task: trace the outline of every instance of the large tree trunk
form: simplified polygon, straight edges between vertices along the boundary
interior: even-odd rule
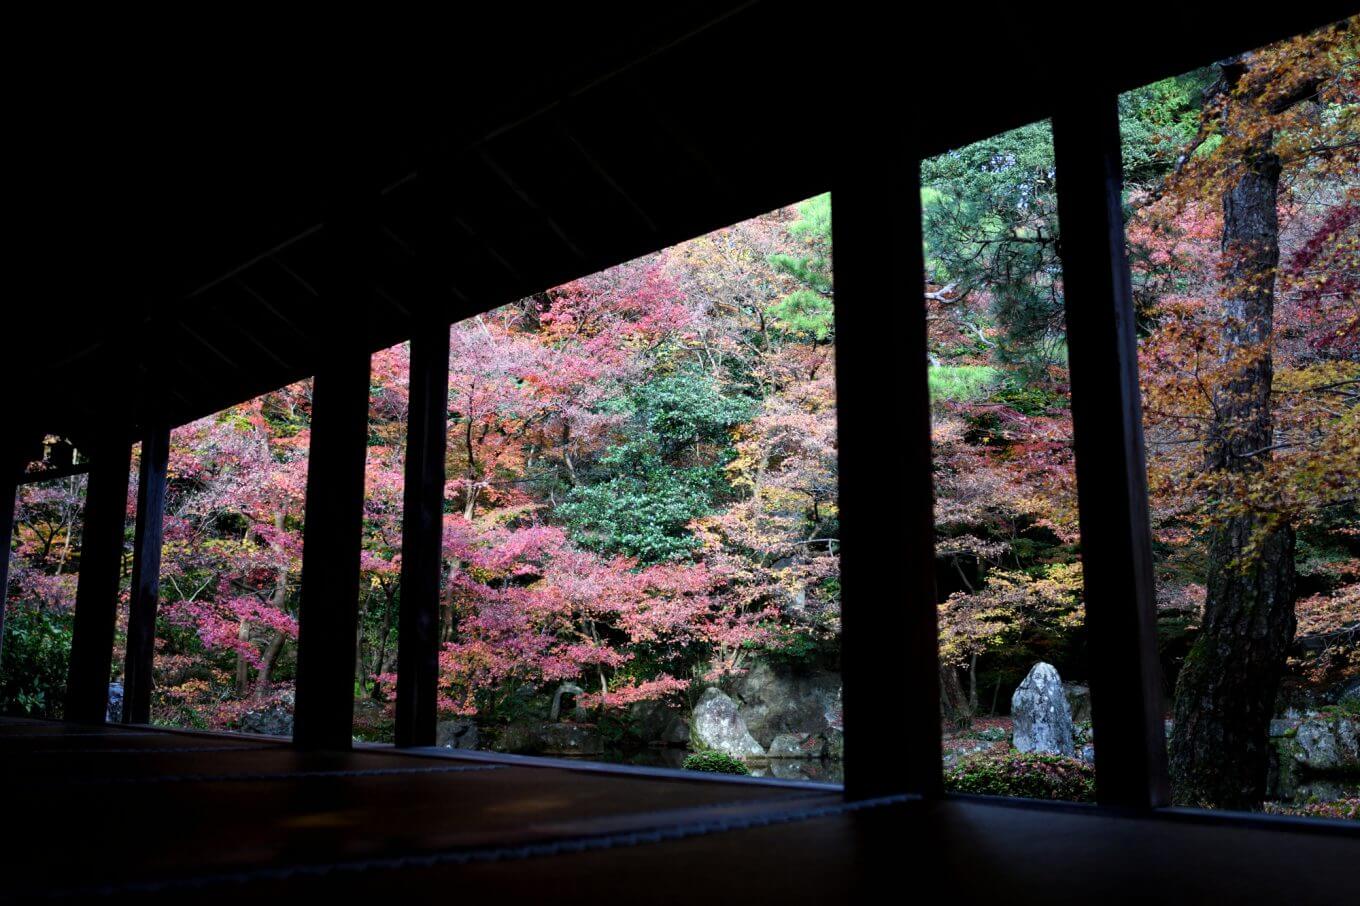
[[[375,673],[387,673],[388,645],[394,614],[399,604],[394,602],[393,586],[383,581],[383,618],[375,660]],[[379,684],[375,683],[372,688],[373,697],[381,700],[381,691]],[[395,587],[400,588],[399,579]]]
[[[1217,522],[1210,538],[1206,600],[1202,627],[1179,675],[1176,689],[1170,763],[1175,798],[1179,803],[1238,809],[1260,808],[1267,777],[1268,731],[1287,651],[1294,635],[1294,534],[1291,526],[1271,514],[1241,505],[1239,479],[1258,473],[1271,455],[1273,432],[1270,403],[1272,372],[1271,349],[1275,272],[1279,257],[1277,207],[1280,161],[1270,150],[1271,135],[1260,137],[1244,158],[1241,178],[1225,193],[1222,237],[1224,298],[1223,359],[1229,369],[1228,379],[1214,394],[1213,422],[1205,446],[1206,468],[1221,478]]]
[[[963,688],[956,667],[942,661],[939,666],[942,714],[947,724],[954,727],[965,728],[970,725],[974,714],[974,708]]]

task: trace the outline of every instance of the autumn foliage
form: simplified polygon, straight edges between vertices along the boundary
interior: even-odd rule
[[[507,721],[566,681],[584,688],[575,705],[596,718],[643,700],[682,700],[690,686],[739,670],[753,651],[833,657],[838,618],[834,367],[827,198],[820,198],[568,284],[452,326],[441,606],[440,706],[445,715]],[[215,728],[238,727],[247,713],[291,705],[311,403],[309,380],[176,429],[172,436],[152,719]],[[373,356],[356,683],[359,699],[388,709],[395,687],[408,351],[401,345]],[[29,606],[69,622],[81,500],[69,484],[25,489],[11,610]]]
[[[834,309],[830,196],[821,196],[452,324],[440,608],[440,712],[492,726],[542,712],[558,687],[577,686],[575,718],[606,723],[641,702],[681,703],[760,658],[838,669],[840,608]],[[1164,685],[1168,698],[1238,572],[1265,564],[1287,596],[1283,704],[1314,701],[1360,672],[1360,50],[1356,19],[1122,95],[1127,250],[1134,285]],[[928,320],[943,707],[951,722],[1006,711],[1010,692],[1037,659],[1080,681],[1087,670],[1056,178],[1049,124],[1036,123],[921,162],[926,274],[899,274],[883,295],[884,354],[893,355],[893,306],[914,305],[923,275]],[[237,729],[250,714],[291,705],[311,411],[308,380],[175,429],[172,435],[152,718],[156,722]],[[83,476],[23,486],[15,521],[1,693],[11,708],[56,715],[78,567]],[[361,731],[379,737],[394,694],[409,350],[400,345],[373,355],[355,697],[378,720]],[[1091,777],[1081,764],[985,758],[959,769],[978,790],[1089,796]],[[898,412],[883,399],[880,481],[897,481]],[[1242,211],[1250,188],[1266,228],[1246,237]]]

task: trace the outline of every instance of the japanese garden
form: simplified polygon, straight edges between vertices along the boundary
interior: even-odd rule
[[[439,745],[839,783],[848,728],[842,715],[833,193],[826,193],[452,324],[440,607]],[[1167,742],[1177,804],[1360,820],[1360,19],[1355,19],[1126,93],[1120,98],[1127,252],[1133,278]],[[902,273],[878,298],[885,337],[908,306],[927,307],[930,360],[897,365],[927,372],[932,405],[941,702],[947,787],[964,792],[1093,801],[1094,751],[1064,313],[1063,246],[1050,125],[1041,121],[924,161],[920,178],[926,274]],[[154,724],[276,735],[291,733],[312,383],[304,380],[172,431],[152,706]],[[0,708],[10,713],[60,718],[80,557],[84,475],[20,485],[5,608]],[[372,357],[360,614],[354,670],[355,739],[392,741],[410,349],[399,344]],[[883,395],[878,482],[899,481],[894,400]],[[133,522],[129,517],[123,587],[130,581]],[[879,599],[846,606],[907,607],[920,602]],[[881,683],[896,683],[894,664],[881,664]]]

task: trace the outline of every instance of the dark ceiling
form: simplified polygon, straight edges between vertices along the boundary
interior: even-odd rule
[[[355,340],[374,350],[407,337],[413,317],[460,318],[830,188],[839,166],[852,166],[867,122],[900,122],[905,147],[925,156],[1047,115],[1061,100],[1145,83],[1340,18],[1348,4],[1292,2],[1267,17],[1166,2],[1127,4],[1125,21],[1103,21],[1068,4],[952,5],[928,14],[867,4],[766,3],[691,3],[666,12],[639,4],[493,12],[423,22],[386,13],[377,21],[287,23],[237,16],[229,21],[52,22],[16,29],[9,122],[12,293],[3,313],[11,431],[83,434],[112,427],[132,433],[148,418],[184,422],[309,374],[329,347]],[[360,224],[372,289],[359,293],[345,283],[351,262],[336,252],[336,223]]]

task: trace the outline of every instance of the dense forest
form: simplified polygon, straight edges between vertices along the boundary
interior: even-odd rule
[[[839,586],[832,199],[825,194],[453,325],[441,616],[441,726],[486,748],[552,752],[563,725],[579,735],[565,749],[600,756],[666,742],[683,752],[726,748],[707,726],[727,700],[746,737],[731,752],[755,764],[787,744],[835,761],[839,751]],[[1360,696],[1360,24],[1352,21],[1125,94],[1121,100],[1128,251],[1134,284],[1171,763],[1177,801],[1206,805],[1357,816],[1360,794],[1346,779],[1310,801],[1281,786],[1282,763],[1318,768],[1306,740],[1331,732],[1340,775],[1360,773],[1355,728]],[[1077,682],[1087,674],[1055,166],[1049,124],[1037,123],[923,162],[921,174],[934,443],[942,698],[952,781],[961,789],[1081,798],[1090,792],[1088,752],[1015,754],[1008,732],[1013,693],[1039,661]],[[306,380],[173,431],[152,719],[174,725],[286,733],[290,724],[311,394]],[[59,716],[79,551],[83,476],[23,486],[16,517],[0,686],[5,708]],[[360,620],[355,659],[356,737],[389,740],[395,680],[408,353],[401,345],[373,356]],[[892,400],[884,399],[883,481],[893,480]],[[891,291],[910,302],[919,277],[904,273]]]

